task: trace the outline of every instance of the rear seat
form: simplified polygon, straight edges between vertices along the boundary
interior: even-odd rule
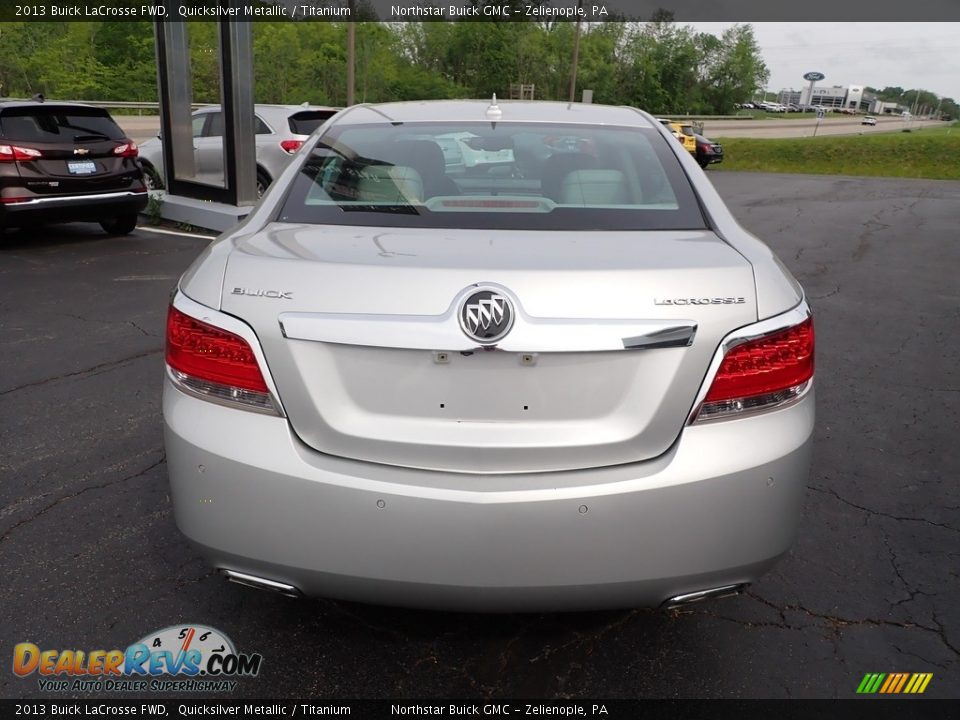
[[[360,170],[356,185],[356,199],[361,202],[409,204],[422,202],[424,197],[423,181],[419,173],[411,167],[395,165],[369,165]]]
[[[624,173],[616,170],[600,169],[583,169],[569,172],[562,181],[559,203],[567,205],[618,205],[631,204],[626,181]]]

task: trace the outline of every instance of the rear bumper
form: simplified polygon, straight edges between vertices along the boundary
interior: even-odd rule
[[[142,192],[127,190],[84,194],[49,196],[38,196],[19,202],[0,202],[0,217],[7,225],[15,225],[19,222],[55,222],[88,220],[95,221],[112,217],[119,214],[140,212],[147,206],[148,196],[145,188]]]
[[[176,523],[212,565],[293,586],[303,593],[379,604],[479,611],[541,611],[657,606],[675,595],[754,581],[790,547],[798,524],[809,466],[814,413],[813,390],[795,405],[755,416],[688,427],[671,450],[653,461],[600,469],[523,475],[478,475],[425,472],[333,458],[306,448],[283,419],[227,408],[183,394],[167,380],[164,391],[165,441]]]

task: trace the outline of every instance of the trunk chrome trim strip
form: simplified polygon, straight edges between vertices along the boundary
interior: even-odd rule
[[[689,347],[693,342],[697,329],[697,324],[686,324],[667,328],[649,333],[643,336],[624,338],[623,343],[625,349],[648,349],[674,347]]]
[[[697,322],[684,319],[640,319],[538,318],[526,314],[515,295],[504,287],[493,283],[477,283],[466,288],[457,295],[445,313],[438,315],[410,315],[291,312],[280,313],[278,319],[284,338],[349,345],[402,349],[459,352],[496,349],[511,352],[596,352],[690,346],[697,330]],[[476,291],[477,287],[493,288],[509,297],[516,315],[511,332],[495,344],[482,346],[464,334],[459,324],[458,309],[465,297]]]
[[[549,318],[533,318],[519,314],[510,333],[494,345],[481,346],[463,333],[455,316],[450,313],[440,316],[380,315],[285,312],[278,317],[284,337],[291,339],[363,346],[418,350],[472,351],[480,349],[495,349],[513,352],[591,352],[682,347],[691,345],[697,329],[696,322],[669,320],[616,320]]]

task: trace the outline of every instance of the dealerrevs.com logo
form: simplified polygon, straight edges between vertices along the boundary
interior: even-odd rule
[[[13,672],[22,679],[37,673],[39,690],[53,692],[229,692],[235,689],[239,678],[257,676],[263,657],[257,653],[238,653],[230,639],[220,631],[207,626],[186,624],[166,628],[150,634],[123,650],[44,650],[30,642],[19,643],[14,647]]]

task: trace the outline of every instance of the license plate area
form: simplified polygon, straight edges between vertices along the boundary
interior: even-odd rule
[[[93,161],[85,160],[83,161],[68,161],[67,164],[68,170],[70,174],[79,175],[87,175],[96,173],[97,171],[96,163]]]
[[[624,396],[637,390],[638,356],[632,353],[519,353],[481,350],[470,352],[405,350],[339,345],[326,345],[336,370],[316,373],[337,380],[338,391],[344,393],[341,407],[351,407],[360,413],[388,422],[387,418],[405,418],[404,422],[440,419],[459,422],[480,422],[572,421],[608,416],[624,403]]]

